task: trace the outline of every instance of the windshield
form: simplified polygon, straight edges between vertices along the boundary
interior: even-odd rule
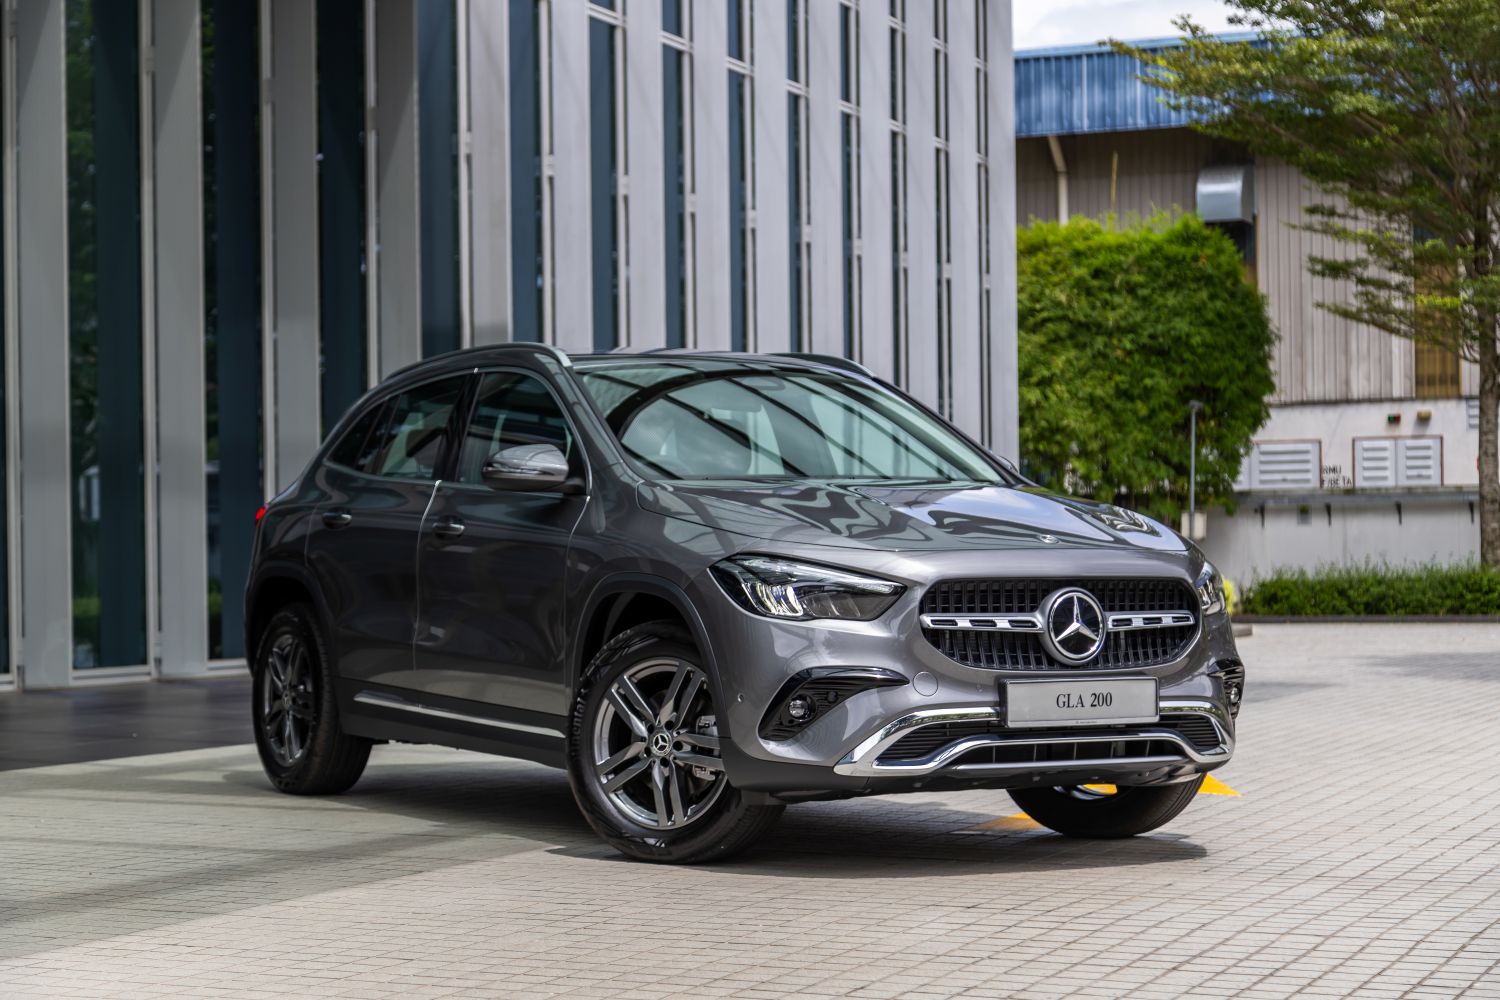
[[[581,363],[575,371],[627,454],[654,475],[670,479],[731,479],[902,480],[992,483],[1004,480],[995,464],[945,425],[897,395],[849,377],[806,369],[726,362],[658,363]]]

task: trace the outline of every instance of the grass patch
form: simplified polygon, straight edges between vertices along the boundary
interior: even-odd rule
[[[1242,595],[1238,611],[1243,614],[1273,616],[1354,615],[1500,615],[1500,572],[1472,563],[1453,565],[1432,564],[1397,567],[1378,565],[1320,567],[1316,571],[1284,570],[1255,582]]]

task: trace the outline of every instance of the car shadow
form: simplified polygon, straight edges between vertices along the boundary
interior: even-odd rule
[[[1094,841],[1064,838],[1027,822],[998,822],[995,793],[947,793],[939,803],[931,796],[898,796],[800,804],[790,807],[766,839],[741,858],[703,868],[717,873],[822,878],[914,877],[1103,868],[1199,860],[1208,855],[1205,847],[1171,830],[1124,840]],[[337,799],[342,805],[434,823],[447,834],[468,837],[500,836],[550,844],[549,854],[589,861],[630,863],[593,834],[579,812],[563,772],[507,761],[498,767],[481,758],[475,765],[396,765],[370,769],[360,784]],[[969,808],[963,798],[986,796],[990,807]],[[1003,797],[998,804],[1010,816],[1016,807]],[[254,784],[254,774],[225,776]]]

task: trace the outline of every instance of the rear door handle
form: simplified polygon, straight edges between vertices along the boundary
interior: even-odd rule
[[[322,513],[321,517],[324,524],[330,528],[343,528],[352,522],[352,515],[347,509],[332,509]]]
[[[438,537],[444,539],[456,539],[464,533],[466,526],[462,520],[456,517],[448,516],[435,522],[432,531]]]

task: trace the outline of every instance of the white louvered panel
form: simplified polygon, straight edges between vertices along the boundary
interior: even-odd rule
[[[1396,438],[1371,438],[1355,440],[1355,485],[1360,488],[1393,487],[1397,484],[1397,461]]]
[[[1320,446],[1318,442],[1300,442],[1264,442],[1255,444],[1253,456],[1252,486],[1260,488],[1316,488],[1319,484]]]
[[[1479,401],[1476,397],[1466,400],[1467,430],[1477,430],[1479,426]]]
[[[1432,486],[1441,485],[1441,439],[1436,437],[1400,439],[1398,450],[1398,484],[1402,486]]]

